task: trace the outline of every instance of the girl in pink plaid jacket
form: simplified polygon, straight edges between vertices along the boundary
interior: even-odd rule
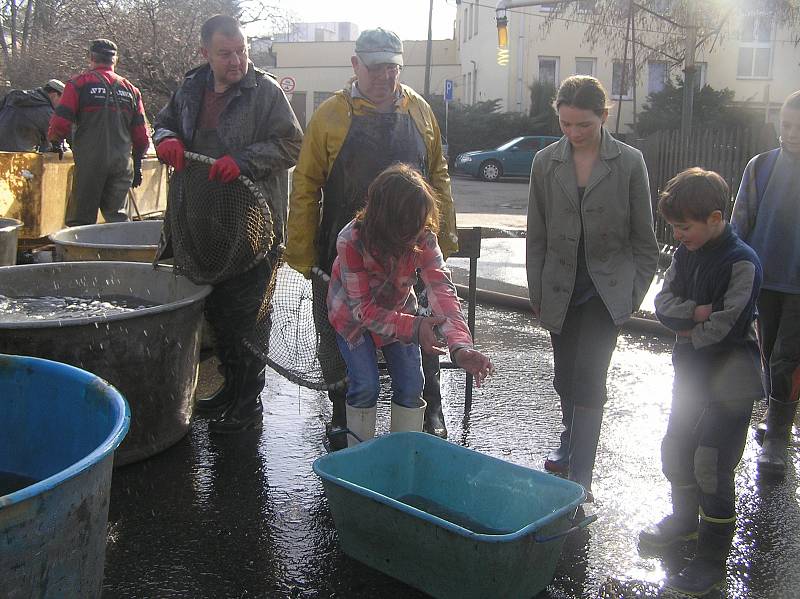
[[[347,419],[350,446],[374,436],[377,401],[380,389],[375,348],[382,349],[392,380],[391,431],[421,431],[425,407],[422,397],[423,382],[420,351],[443,355],[445,342],[455,363],[472,374],[478,387],[494,369],[489,357],[474,349],[472,339],[435,235],[439,222],[434,192],[421,175],[409,166],[397,164],[383,171],[369,187],[366,207],[340,232],[337,242],[337,257],[333,266],[327,301],[329,319],[337,334],[337,343],[348,370]],[[429,304],[434,316],[417,316],[413,287],[418,273],[428,289]],[[445,339],[437,339],[437,332]]]

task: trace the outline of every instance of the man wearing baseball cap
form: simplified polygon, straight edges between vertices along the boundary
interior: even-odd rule
[[[439,244],[445,257],[457,250],[456,224],[447,165],[443,156],[439,126],[428,103],[412,89],[399,81],[403,62],[403,45],[396,33],[379,28],[364,31],[357,39],[351,61],[354,75],[341,90],[319,107],[310,120],[294,175],[288,223],[288,238],[285,256],[287,263],[306,277],[311,277],[312,267],[317,266],[329,274],[336,255],[337,234],[364,205],[368,185],[385,168],[396,162],[407,163],[421,172],[437,192],[440,212]],[[425,416],[425,430],[442,437],[447,435],[442,414],[438,380],[438,356],[422,355],[425,378],[424,398],[428,404]],[[334,450],[346,445],[345,435],[335,434],[347,426],[347,420],[361,418],[357,408],[347,405],[345,391],[333,390],[328,393],[333,405],[333,421],[328,427],[328,441]],[[323,375],[329,385],[344,379],[344,362],[323,365]],[[322,317],[316,322],[321,341],[334,339],[326,318]],[[322,305],[326,287],[318,277],[312,277],[316,305]],[[339,355],[334,343],[328,354]]]
[[[90,42],[88,50],[89,69],[66,83],[62,99],[50,121],[48,138],[57,148],[75,130],[71,143],[75,164],[72,193],[67,206],[65,221],[68,226],[95,224],[100,209],[106,222],[118,222],[128,220],[125,208],[128,190],[141,184],[141,161],[149,145],[149,141],[141,95],[138,89],[126,79],[115,72],[117,60],[117,45],[108,39],[97,39]]]
[[[64,90],[64,83],[57,79],[51,79],[44,85],[32,90],[11,90],[0,103],[0,151],[19,152],[47,151],[49,147],[47,140],[47,132],[50,119],[59,103]]]

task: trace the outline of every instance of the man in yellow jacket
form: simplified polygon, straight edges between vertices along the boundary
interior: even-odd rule
[[[288,225],[288,236],[285,258],[288,264],[308,278],[314,265],[329,273],[336,254],[336,240],[339,232],[365,204],[368,185],[384,169],[394,163],[403,162],[419,170],[432,185],[438,196],[441,222],[438,240],[445,258],[458,249],[455,215],[447,165],[443,156],[439,126],[428,103],[409,87],[399,83],[403,62],[403,44],[395,33],[378,28],[364,31],[357,40],[351,62],[355,75],[345,87],[321,105],[310,120],[293,178]],[[424,398],[428,404],[425,416],[425,430],[443,437],[447,435],[441,408],[438,356],[423,355],[423,370],[425,374]],[[344,391],[328,391],[333,407],[333,420],[327,431],[333,448],[346,446],[344,435],[330,435],[346,425]],[[344,379],[344,364],[323,364],[323,373],[328,384]],[[325,318],[319,318],[315,325],[324,332],[331,327]],[[327,290],[314,278],[314,291],[317,298]],[[333,339],[332,335],[321,334],[321,339]]]

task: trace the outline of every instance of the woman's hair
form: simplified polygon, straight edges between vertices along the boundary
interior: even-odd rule
[[[418,171],[405,164],[395,164],[382,171],[369,186],[367,204],[356,216],[365,246],[375,256],[381,258],[398,258],[409,250],[422,229],[426,228],[434,233],[438,231],[439,217],[435,192]]]
[[[720,211],[724,217],[730,198],[730,192],[728,184],[718,173],[697,167],[692,167],[681,172],[670,180],[661,193],[658,208],[659,212],[667,219],[678,222],[684,222],[688,220],[705,222],[714,211]]]
[[[559,87],[556,100],[556,110],[563,104],[572,107],[585,110],[590,110],[602,118],[608,107],[608,96],[605,89],[599,80],[595,77],[582,75],[574,75],[564,80]]]

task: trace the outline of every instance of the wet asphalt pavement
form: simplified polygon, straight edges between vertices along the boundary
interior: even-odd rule
[[[314,459],[324,453],[323,430],[331,411],[326,395],[298,387],[268,370],[263,432],[211,438],[204,420],[196,419],[188,436],[173,447],[148,460],[115,470],[113,478],[103,598],[232,598],[299,597],[407,598],[424,596],[407,585],[360,565],[341,552],[322,486],[310,468]],[[680,567],[686,556],[678,554],[665,561],[638,554],[636,543],[637,530],[668,512],[668,486],[660,471],[659,446],[666,426],[672,378],[669,341],[625,332],[620,338],[609,376],[609,398],[598,453],[594,490],[597,502],[585,510],[598,515],[598,522],[567,540],[553,582],[540,597],[657,597],[667,569]],[[443,371],[443,392],[450,441],[520,465],[541,469],[544,456],[557,439],[560,421],[557,399],[551,385],[552,361],[548,333],[536,327],[529,315],[485,306],[478,306],[477,345],[491,355],[499,370],[483,389],[476,390],[471,413],[464,416],[463,373]],[[727,597],[766,599],[800,597],[800,573],[794,564],[800,549],[800,497],[797,493],[798,453],[792,448],[793,465],[784,483],[769,485],[758,482],[755,465],[757,446],[750,438],[737,474],[739,517],[735,545],[728,563]],[[212,358],[202,364],[198,394],[209,393],[219,382]],[[389,407],[387,393],[379,405],[378,435],[388,431]],[[758,405],[753,420],[761,415],[764,405]]]

